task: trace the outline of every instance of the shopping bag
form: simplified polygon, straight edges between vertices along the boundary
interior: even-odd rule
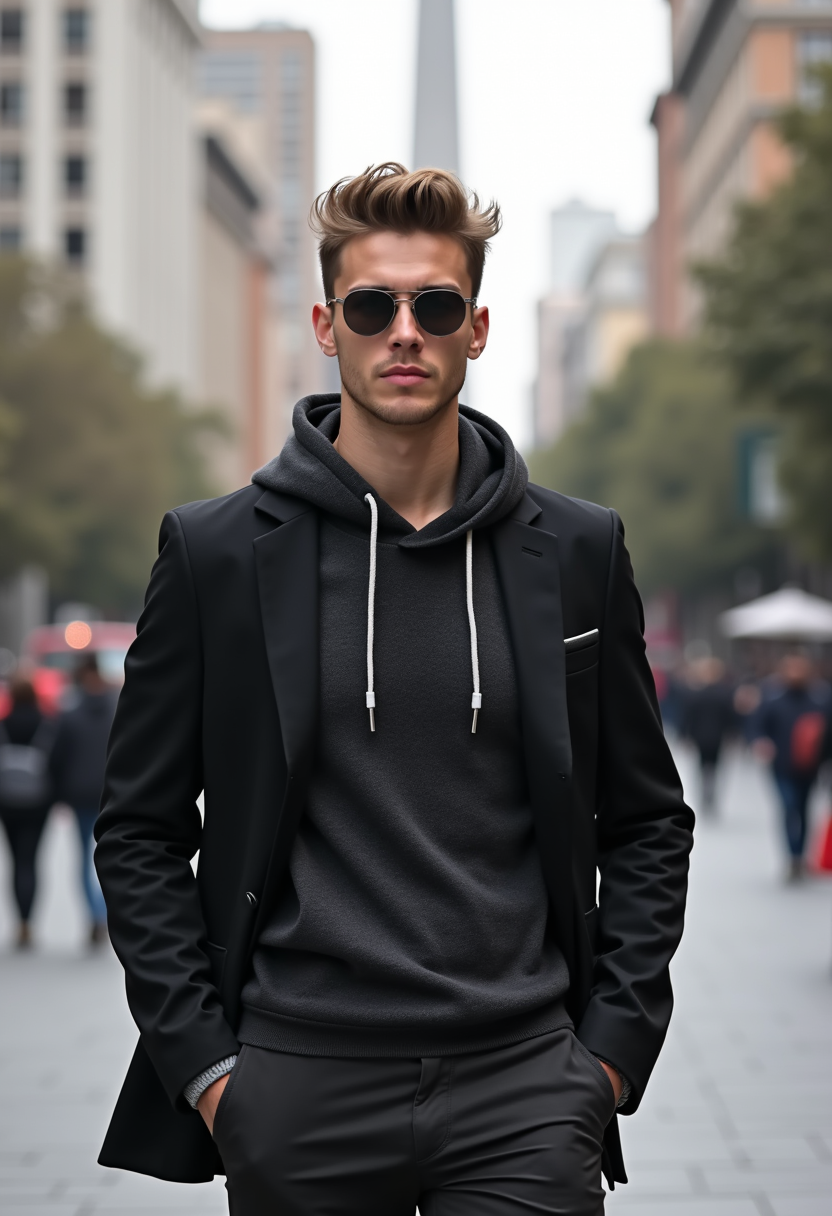
[[[832,873],[832,810],[827,816],[825,824],[820,833],[814,868],[820,872]]]

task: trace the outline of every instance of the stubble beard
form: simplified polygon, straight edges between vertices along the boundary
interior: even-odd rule
[[[342,384],[352,400],[358,407],[384,423],[395,426],[417,425],[426,423],[447,409],[457,397],[464,384],[467,360],[466,356],[452,367],[444,379],[440,379],[436,368],[428,363],[422,364],[432,374],[436,390],[436,396],[430,401],[411,399],[404,396],[395,403],[383,402],[374,398],[367,377],[345,357],[339,353],[339,367]],[[379,368],[373,368],[373,374],[377,376]]]

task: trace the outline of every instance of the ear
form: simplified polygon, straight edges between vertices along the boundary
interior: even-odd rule
[[[322,352],[329,357],[337,357],[337,350],[334,335],[333,324],[335,307],[317,303],[313,306],[312,315],[312,321],[316,339]]]
[[[488,306],[483,306],[473,309],[471,337],[467,354],[467,358],[473,360],[479,358],[486,346],[490,324]]]

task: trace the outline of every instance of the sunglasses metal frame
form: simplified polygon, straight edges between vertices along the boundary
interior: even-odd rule
[[[353,289],[345,298],[335,297],[326,300],[327,307],[340,302],[343,307],[351,296],[360,292],[371,292],[387,296],[393,304],[393,312],[390,319],[384,327],[372,334],[361,334],[351,328],[347,322],[348,328],[359,336],[375,336],[386,331],[395,319],[397,307],[401,304],[409,304],[414,318],[418,326],[432,337],[445,337],[457,332],[465,321],[461,321],[459,326],[447,334],[434,334],[421,323],[416,308],[417,303],[420,297],[438,292],[452,294],[463,300],[466,305],[470,304],[477,307],[477,297],[466,298],[452,288],[432,288],[416,291],[395,291],[369,287]],[[413,297],[408,299],[396,298],[400,296],[408,296]]]

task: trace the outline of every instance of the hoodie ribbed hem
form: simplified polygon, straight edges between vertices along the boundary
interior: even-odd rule
[[[353,1058],[420,1058],[470,1054],[504,1047],[572,1025],[562,1000],[527,1014],[478,1026],[428,1029],[416,1028],[391,1029],[349,1026],[307,1021],[244,1007],[238,1038],[242,1043],[264,1049],[307,1056]]]

